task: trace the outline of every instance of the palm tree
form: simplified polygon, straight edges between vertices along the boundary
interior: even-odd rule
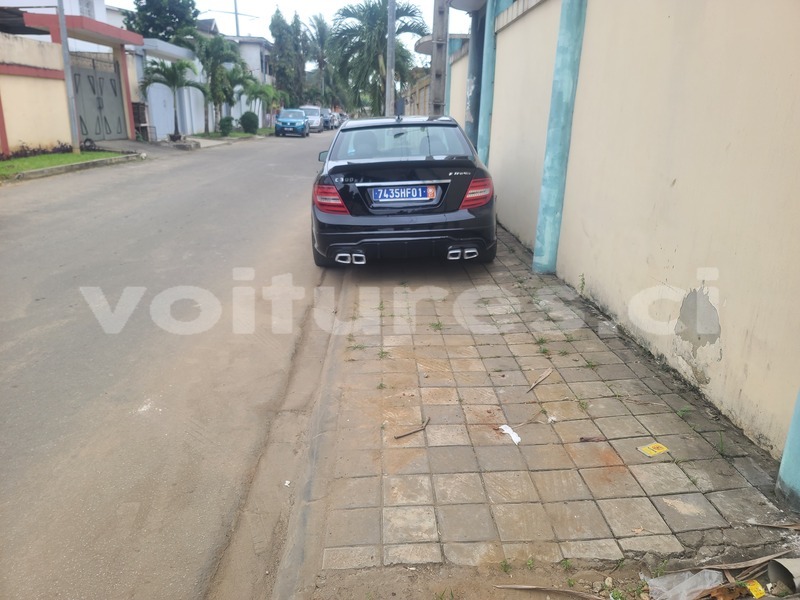
[[[360,4],[346,6],[338,11],[334,21],[333,46],[339,71],[346,75],[354,92],[356,104],[360,107],[368,96],[373,114],[382,114],[385,92],[386,61],[385,57],[388,26],[388,0],[363,0]],[[401,1],[396,4],[396,35],[407,33],[422,36],[429,33],[419,8],[411,3]],[[407,79],[412,63],[410,52],[399,41],[396,45],[395,71],[397,79],[403,82]]]
[[[309,47],[308,59],[316,64],[318,70],[320,82],[320,95],[322,99],[324,105],[326,101],[325,85],[328,74],[327,68],[328,64],[328,57],[331,35],[330,27],[321,14],[312,17],[310,24],[307,28]]]
[[[181,137],[178,122],[178,106],[177,95],[179,89],[190,87],[200,90],[205,96],[207,91],[204,85],[187,77],[187,71],[197,74],[194,64],[183,58],[174,62],[168,62],[161,60],[152,61],[145,67],[144,74],[140,87],[145,96],[151,86],[157,84],[164,85],[172,91],[174,112],[174,131],[172,135],[173,142]]]
[[[248,107],[254,106],[256,114],[263,116],[264,108],[271,108],[272,104],[279,97],[274,87],[268,84],[260,84],[254,79],[245,84],[241,89],[237,91],[237,102],[244,95],[247,99],[246,103]]]

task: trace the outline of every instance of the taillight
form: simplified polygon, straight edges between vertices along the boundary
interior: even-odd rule
[[[334,185],[318,184],[314,186],[313,199],[316,206],[322,211],[327,213],[342,214],[350,214],[347,208],[344,204],[335,186]]]
[[[472,180],[461,204],[460,209],[469,209],[479,207],[488,203],[493,196],[493,185],[491,177]]]

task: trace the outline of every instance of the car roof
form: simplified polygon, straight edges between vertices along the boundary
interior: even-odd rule
[[[385,117],[374,117],[348,120],[340,129],[344,130],[383,127],[418,125],[445,126],[453,126],[458,124],[452,117],[446,116],[415,116]]]

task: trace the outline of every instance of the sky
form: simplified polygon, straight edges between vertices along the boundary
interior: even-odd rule
[[[333,23],[333,18],[337,10],[349,4],[357,4],[360,0],[235,0],[238,6],[240,34],[271,38],[269,31],[269,21],[278,7],[286,19],[291,20],[296,11],[303,23],[307,23],[314,14],[322,14],[329,23]],[[235,35],[234,0],[195,0],[196,7],[200,12],[200,18],[215,18],[222,34]],[[450,9],[449,26],[450,33],[468,33],[470,20],[466,12]],[[409,0],[419,7],[430,29],[432,25],[434,0]],[[133,8],[133,0],[107,0],[107,4],[129,9]],[[405,44],[410,45],[409,40],[404,40]]]

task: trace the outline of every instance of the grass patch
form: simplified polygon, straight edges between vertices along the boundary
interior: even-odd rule
[[[244,131],[233,131],[225,138],[224,138],[220,132],[198,133],[187,137],[190,137],[208,139],[216,139],[238,138],[244,138],[253,137],[253,134],[242,132]]]
[[[121,156],[116,152],[94,151],[78,154],[69,153],[45,154],[22,158],[16,158],[8,160],[0,161],[0,180],[5,179],[12,178],[19,173],[27,171],[51,167],[80,163],[100,159]]]

